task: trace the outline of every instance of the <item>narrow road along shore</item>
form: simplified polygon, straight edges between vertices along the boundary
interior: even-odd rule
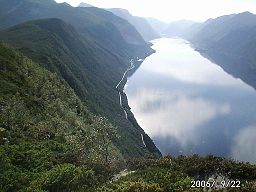
[[[126,71],[124,73],[121,80],[119,82],[116,86],[115,88],[118,90],[119,97],[119,101],[120,105],[122,108],[124,112],[125,116],[125,117],[128,121],[128,115],[126,110],[123,106],[122,99],[123,89],[121,90],[120,91],[119,86],[124,82],[122,81],[126,81],[127,75],[129,71],[135,68],[134,61],[132,58],[130,61],[130,65]],[[141,139],[144,147],[147,147],[144,141],[144,137],[142,133],[141,135]],[[144,61],[141,59],[137,60],[140,61]]]
[[[120,85],[121,85],[124,80],[126,80],[128,72],[134,68],[135,67],[133,59],[131,59],[130,62],[130,66],[128,68],[124,73],[122,78],[116,86],[116,89],[118,89]],[[126,119],[128,120],[128,115],[122,104],[122,97],[123,89],[122,92],[119,90],[119,97],[120,105],[123,109]]]
[[[141,137],[143,145],[146,147],[146,144],[145,143],[143,134],[141,134]]]

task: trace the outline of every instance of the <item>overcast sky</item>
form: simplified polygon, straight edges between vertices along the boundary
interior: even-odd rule
[[[164,21],[171,21],[183,19],[187,19],[197,21],[203,21],[209,18],[214,18],[222,15],[242,12],[247,11],[254,13],[256,13],[256,0],[56,0],[56,2],[66,2],[73,6],[77,6],[80,2],[84,2],[102,8],[123,8],[127,9],[134,15],[148,17],[154,17]]]

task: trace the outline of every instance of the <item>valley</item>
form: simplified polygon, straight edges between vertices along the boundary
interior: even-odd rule
[[[211,179],[223,178],[241,181],[241,191],[255,191],[256,176],[255,155],[255,123],[256,54],[255,37],[256,17],[253,13],[247,12],[222,16],[202,22],[183,20],[168,22],[151,17],[136,16],[132,11],[117,7],[101,8],[82,1],[77,7],[50,0],[0,0],[0,191],[38,191],[60,192],[83,191],[87,192],[136,191],[146,192],[159,191],[202,191],[206,189],[190,187],[194,180],[207,181]],[[234,191],[233,187],[226,187],[226,191]],[[218,189],[212,186],[213,191]]]

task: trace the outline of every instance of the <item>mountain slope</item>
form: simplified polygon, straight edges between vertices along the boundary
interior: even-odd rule
[[[30,22],[19,25],[6,30],[0,33],[0,38],[14,46],[23,53],[49,70],[56,73],[60,76],[73,88],[76,93],[89,109],[95,113],[106,117],[110,120],[112,124],[118,127],[118,133],[122,136],[122,141],[116,141],[115,145],[119,148],[124,157],[152,155],[152,152],[159,152],[150,138],[149,143],[150,148],[145,148],[141,139],[141,134],[145,134],[143,130],[133,126],[130,122],[126,120],[119,102],[119,98],[118,91],[114,88],[121,78],[128,65],[127,61],[121,60],[114,55],[103,49],[99,48],[90,42],[87,42],[83,37],[79,35],[73,27],[58,19],[45,19]]]
[[[256,30],[256,26],[254,27],[242,28],[242,29],[234,31],[228,34],[218,41],[213,44],[204,51],[208,56],[218,64],[222,66],[224,70],[225,70],[234,76],[240,78],[245,82],[250,85],[256,88],[256,40],[255,36]]]
[[[126,20],[134,26],[144,39],[145,41],[149,41],[160,37],[160,36],[149,24],[145,18],[144,20],[144,18],[131,15],[128,10],[123,9],[119,8],[110,8],[112,9],[107,9],[116,15]]]
[[[207,46],[207,45],[211,45],[211,43],[218,41],[231,32],[236,30],[240,30],[241,28],[248,27],[256,26],[256,16],[253,14],[249,12],[243,12],[243,13],[228,15],[222,16],[215,19],[210,19],[204,23],[203,24],[194,35],[191,40],[196,43]]]
[[[255,37],[256,31],[256,25],[253,27],[247,27],[237,30],[231,32],[215,43],[215,44],[210,48],[215,50],[216,51],[221,52],[224,54],[229,55],[232,57],[237,57],[235,58],[241,60],[246,60],[251,63],[250,66],[251,70],[255,70],[256,68],[256,35]]]
[[[160,34],[161,37],[161,35],[166,28],[168,24],[169,23],[164,22],[154,18],[146,18],[146,19],[153,29]]]
[[[0,191],[35,191],[39,190],[52,191],[64,191],[59,189],[60,185],[66,190],[77,190],[86,187],[93,187],[97,184],[96,180],[102,180],[104,176],[96,179],[98,172],[91,166],[86,165],[85,162],[91,163],[97,160],[103,162],[106,160],[122,159],[122,155],[110,140],[110,137],[103,136],[102,134],[112,134],[114,137],[115,128],[103,118],[94,116],[84,105],[71,88],[60,78],[55,74],[48,71],[21,54],[5,45],[0,43],[0,138]],[[106,159],[106,154],[103,149],[108,146],[109,152]],[[64,180],[74,174],[68,184]],[[104,126],[105,130],[101,128]]]
[[[192,34],[188,34],[188,38],[193,44],[196,49],[204,55],[215,62],[232,75],[241,79],[248,84],[256,88],[256,40],[255,36],[256,28],[256,15],[248,12],[243,13],[228,15],[209,20],[197,27]]]
[[[176,21],[168,24],[166,28],[163,30],[163,34],[164,34],[169,37],[173,37],[177,36],[182,37],[185,32],[186,34],[186,31],[193,25],[197,23],[192,21],[186,20],[179,20],[181,21]]]
[[[80,7],[95,7],[93,5],[86,3],[82,2],[77,6]]]
[[[136,46],[145,47],[147,46],[145,42],[132,25],[126,21],[104,10],[96,8],[75,8],[65,3],[61,4],[57,4],[54,0],[11,0],[13,1],[0,0],[0,30],[26,21],[45,18],[58,18],[63,20],[68,23],[72,24],[81,35],[89,41],[96,43],[99,46],[123,58],[127,58],[136,52]],[[126,34],[130,34],[128,38]]]

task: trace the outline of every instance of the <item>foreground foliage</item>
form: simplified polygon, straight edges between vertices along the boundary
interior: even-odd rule
[[[256,165],[247,164],[213,156],[201,157],[195,155],[190,157],[181,156],[176,158],[170,157],[165,157],[157,160],[153,159],[136,159],[128,162],[128,166],[131,171],[129,174],[112,183],[106,185],[97,189],[96,191],[107,191],[105,192],[114,191],[126,192],[139,191],[147,192],[160,191],[164,192],[175,191],[202,191],[209,190],[210,188],[202,187],[196,188],[192,188],[192,181],[196,180],[201,181],[207,181],[211,178],[217,181],[217,177],[221,177],[222,180],[237,180],[241,181],[241,188],[230,188],[232,187],[222,188],[222,184],[215,184],[211,189],[213,191],[249,191],[256,191],[256,187],[255,183],[256,179]]]
[[[21,54],[4,44],[0,44],[0,165],[0,191],[48,191],[52,192],[67,191],[104,191],[137,192],[170,191],[202,191],[202,188],[191,188],[191,180],[206,180],[220,176],[226,179],[241,180],[241,191],[255,192],[256,166],[215,157],[211,156],[205,157],[194,156],[188,157],[166,157],[158,159],[136,159],[124,162],[121,154],[112,141],[120,139],[114,126],[108,122],[106,118],[93,115],[66,82],[56,74],[48,71]],[[117,176],[122,169],[128,169],[129,174]],[[237,191],[233,188],[228,188],[227,191]]]
[[[0,189],[4,191],[21,191],[27,189],[31,190],[40,189],[50,191],[69,191],[92,186],[110,176],[100,173],[105,170],[114,159],[123,159],[120,153],[114,146],[110,139],[117,138],[116,129],[103,117],[93,115],[83,104],[68,85],[55,74],[49,72],[22,55],[5,45],[0,44],[0,141]],[[109,174],[111,171],[105,171]]]

